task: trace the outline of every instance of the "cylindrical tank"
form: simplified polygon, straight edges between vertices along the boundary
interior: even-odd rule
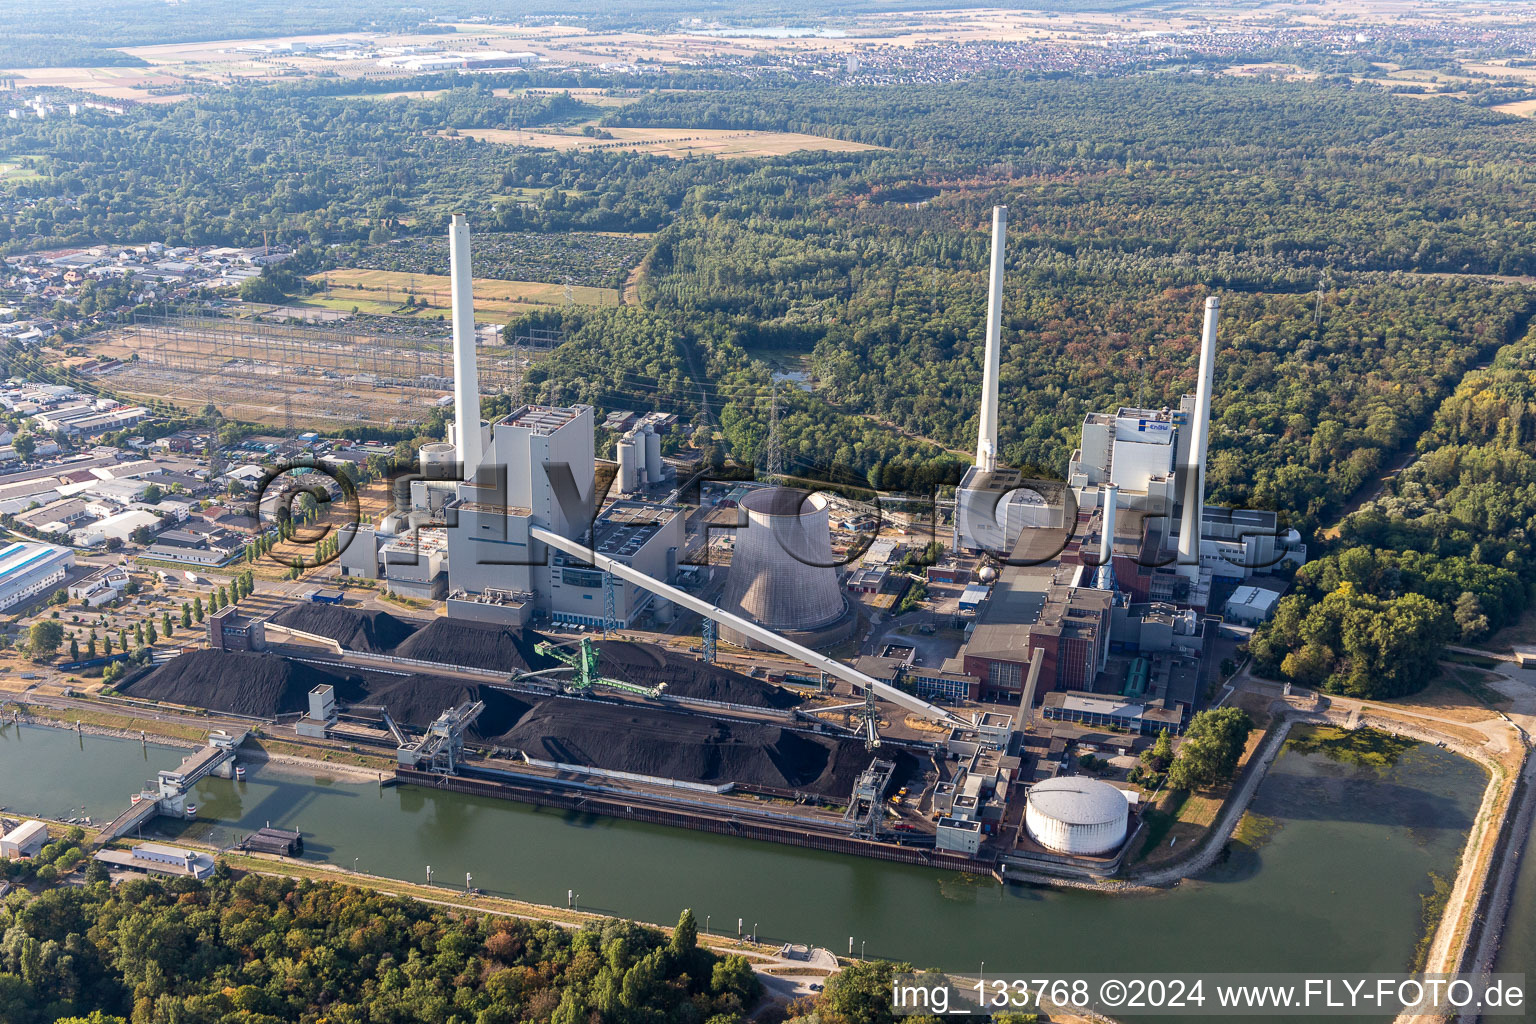
[[[1093,856],[1113,851],[1126,839],[1129,814],[1128,801],[1119,789],[1104,782],[1079,776],[1051,778],[1035,784],[1028,792],[1025,822],[1030,837],[1050,851],[1070,855]]]
[[[617,444],[618,477],[619,491],[624,494],[635,493],[639,488],[639,473],[637,463],[638,457],[633,437],[626,434]]]
[[[404,530],[406,525],[403,517],[396,513],[392,513],[387,515],[381,520],[377,531],[380,535],[389,536],[397,536]]]
[[[652,426],[647,424],[644,437],[646,470],[649,483],[653,486],[664,479],[661,452],[661,439]]]
[[[669,625],[674,621],[675,611],[673,603],[658,597],[653,600],[652,613],[656,625]]]
[[[442,442],[432,442],[422,446],[419,451],[419,466],[422,476],[429,480],[449,480],[457,478],[457,447],[453,444]]]
[[[746,514],[746,523],[738,529],[722,607],[772,630],[789,633],[815,632],[828,629],[846,617],[846,599],[838,583],[838,569],[833,559],[826,497],[780,486],[751,490],[739,503]],[[721,632],[726,642],[749,647],[763,646],[726,627]]]

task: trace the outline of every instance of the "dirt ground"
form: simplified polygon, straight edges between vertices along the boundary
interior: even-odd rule
[[[461,131],[461,135],[496,143],[559,150],[624,149],[675,157],[706,155],[737,157],[775,155],[804,150],[840,152],[853,152],[881,148],[861,143],[797,133],[715,129],[630,128],[614,127],[602,129],[614,137],[607,140],[579,134],[562,134],[511,129],[472,129]]]

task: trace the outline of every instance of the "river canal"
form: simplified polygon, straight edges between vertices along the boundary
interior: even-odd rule
[[[1010,886],[927,869],[551,810],[408,786],[384,788],[275,765],[253,767],[244,781],[208,779],[196,788],[199,820],[187,826],[189,834],[225,841],[268,822],[304,832],[307,857],[392,877],[423,881],[428,863],[438,883],[461,888],[466,871],[485,890],[537,903],[563,905],[573,889],[581,907],[665,924],[687,905],[716,933],[735,934],[738,919],[766,941],[807,941],[845,953],[852,935],[855,951],[959,971],[985,964],[989,972],[1203,969],[1293,971],[1404,970],[1422,931],[1420,894],[1432,889],[1431,874],[1451,877],[1486,779],[1478,765],[1423,743],[1385,767],[1360,766],[1287,747],[1260,788],[1252,811],[1265,817],[1250,841],[1234,841],[1227,861],[1170,891],[1131,898]],[[0,803],[11,811],[63,817],[85,813],[102,822],[122,810],[142,779],[179,762],[184,750],[40,727],[0,726]],[[1527,867],[1524,894],[1529,899],[1533,872]]]

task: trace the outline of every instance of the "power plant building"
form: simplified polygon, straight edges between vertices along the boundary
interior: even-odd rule
[[[684,515],[678,507],[623,499],[607,507],[594,523],[592,545],[599,554],[610,556],[654,578],[667,581],[675,576],[679,554],[685,547]],[[665,603],[640,586],[619,579],[563,553],[554,554],[550,585],[551,619],[559,624],[590,626],[628,627],[647,609]],[[612,611],[607,608],[610,597],[605,588],[611,589]]]

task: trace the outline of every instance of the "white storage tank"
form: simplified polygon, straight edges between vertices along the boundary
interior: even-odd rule
[[[653,486],[659,483],[664,479],[660,437],[651,425],[647,425],[644,433],[646,471],[649,484]]]
[[[1116,850],[1126,838],[1129,815],[1128,800],[1122,791],[1102,781],[1078,776],[1048,779],[1034,785],[1028,792],[1025,822],[1030,837],[1048,850],[1067,855],[1096,856]]]
[[[429,480],[451,480],[457,478],[457,450],[455,445],[445,442],[432,442],[422,446],[419,451],[419,466],[422,476]]]
[[[617,447],[618,477],[619,491],[624,494],[635,493],[639,488],[639,475],[638,458],[635,441],[632,435],[627,434],[619,440]]]

